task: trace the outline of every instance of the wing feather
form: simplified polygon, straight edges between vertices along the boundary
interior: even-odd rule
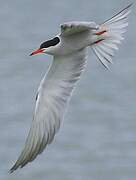
[[[96,35],[97,35],[96,39],[97,39],[92,48],[94,51],[96,55],[102,64],[108,69],[109,63],[112,63],[112,58],[114,54],[114,53],[113,49],[118,50],[118,48],[117,44],[120,44],[123,39],[123,34],[126,30],[127,25],[128,27],[128,16],[131,11],[131,8],[132,4],[129,5],[121,11],[100,25],[100,29],[97,31]]]
[[[83,49],[70,55],[58,57],[54,57],[53,62],[47,74],[43,79],[40,84],[38,91],[34,116],[30,130],[26,141],[25,146],[21,154],[15,164],[11,169],[10,172],[12,172],[18,168],[23,167],[29,162],[34,160],[38,154],[42,153],[46,146],[51,143],[55,135],[59,128],[64,115],[64,113],[73,90],[77,81],[80,77],[81,74],[84,69],[86,62],[86,49]]]

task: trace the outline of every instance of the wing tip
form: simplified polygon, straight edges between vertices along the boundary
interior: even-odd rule
[[[121,12],[127,9],[128,9],[133,6],[134,3],[132,2],[130,2]]]
[[[134,3],[132,2],[130,3],[124,8],[113,16],[102,23],[99,25],[102,25],[108,23],[109,21],[110,20],[114,18],[123,12],[126,12],[124,13],[128,12],[127,16],[131,11],[131,7],[132,7]]]
[[[8,174],[11,174],[16,170],[19,168],[23,168],[28,162],[22,163],[23,164],[18,164],[18,161],[17,161],[8,172],[10,173]]]
[[[10,175],[11,174],[18,168],[18,167],[15,165],[17,164],[13,165],[13,167],[8,171]]]
[[[128,8],[132,6],[133,6],[134,3],[132,1],[131,4],[130,2],[126,8]]]

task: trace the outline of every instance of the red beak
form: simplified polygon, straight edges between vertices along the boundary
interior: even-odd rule
[[[35,55],[41,53],[43,53],[44,50],[42,49],[38,49],[34,51],[30,54],[30,56]]]

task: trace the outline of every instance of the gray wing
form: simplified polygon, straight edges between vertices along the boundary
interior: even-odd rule
[[[73,34],[85,31],[92,30],[96,30],[100,27],[94,22],[82,22],[75,21],[71,22],[68,22],[61,24],[61,34],[62,36],[66,36],[73,35]]]
[[[62,121],[64,114],[66,108],[71,95],[76,83],[80,76],[85,66],[86,62],[86,48],[79,51],[70,55],[58,57],[54,57],[54,60],[47,74],[43,79],[40,84],[38,91],[34,116],[30,130],[26,141],[25,146],[21,154],[15,164],[10,171],[11,173],[19,167],[23,168],[22,167],[36,158],[36,156],[42,152],[46,146],[46,145],[51,143],[53,139],[55,134],[58,130],[60,126],[60,122]]]

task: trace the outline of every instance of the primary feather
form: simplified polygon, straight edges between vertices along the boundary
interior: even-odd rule
[[[29,134],[26,141],[24,149],[21,154],[14,166],[11,168],[10,172],[12,172],[18,168],[18,167],[22,167],[29,162],[35,159],[37,155],[43,151],[47,144],[50,144],[53,139],[55,134],[58,130],[60,126],[60,122],[62,121],[64,114],[66,108],[71,95],[76,83],[85,67],[86,61],[86,50],[85,48],[75,53],[65,56],[60,56],[55,57],[47,75],[43,79],[40,84],[37,98],[36,103],[36,107],[32,124]]]

